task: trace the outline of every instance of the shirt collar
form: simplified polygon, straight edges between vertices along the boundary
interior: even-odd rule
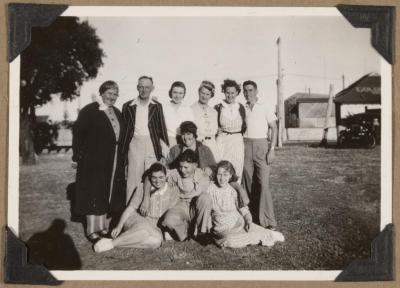
[[[261,100],[260,99],[259,97],[255,103],[255,105],[264,105],[264,102]],[[250,107],[248,102],[246,102],[246,107]]]
[[[138,99],[139,98],[134,98],[129,105],[130,106],[139,105],[140,103]],[[155,104],[156,103],[154,99],[153,100],[152,96],[147,104],[147,107],[151,102],[151,104]]]
[[[100,99],[97,101],[99,105],[99,109],[100,111],[104,111],[113,106],[107,106],[106,104],[102,103],[104,102]]]
[[[158,193],[156,194],[163,195],[165,193],[168,188],[168,184],[166,183],[163,188],[162,188],[158,190],[154,190],[153,193]]]
[[[240,103],[236,102],[233,104],[229,104],[224,101],[221,102],[223,107],[227,108],[232,107],[234,108],[239,106],[239,104]]]

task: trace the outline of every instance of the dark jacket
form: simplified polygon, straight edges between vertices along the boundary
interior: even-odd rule
[[[101,215],[110,212],[121,212],[124,208],[126,194],[125,191],[125,179],[122,154],[119,145],[118,149],[116,169],[114,177],[112,196],[111,201],[109,202],[112,173],[114,161],[115,150],[117,142],[114,131],[108,118],[104,112],[99,110],[99,104],[95,102],[86,106],[81,110],[73,127],[73,155],[72,160],[78,163],[76,178],[75,203],[73,210],[76,214],[89,215]],[[121,112],[116,108],[113,109],[118,119],[120,126],[120,136],[117,143],[120,143],[125,131]]]
[[[240,131],[242,135],[246,132],[247,127],[246,122],[246,113],[245,108],[240,102],[239,104],[239,112],[241,116],[242,120],[242,124],[241,131]],[[220,117],[222,108],[222,104],[221,103],[214,106],[215,109],[218,113],[218,126],[221,127],[220,121]]]
[[[153,146],[156,158],[159,160],[162,158],[162,150],[160,142],[160,139],[164,141],[169,146],[168,136],[163,113],[162,105],[158,102],[154,100],[150,100],[148,111],[148,125],[150,136]],[[134,100],[126,102],[123,106],[122,113],[126,129],[125,134],[122,141],[122,151],[125,161],[125,165],[127,162],[127,157],[130,143],[134,135],[135,128],[136,112],[137,104],[130,105]]]
[[[198,167],[203,169],[207,167],[213,168],[216,166],[216,162],[213,154],[209,147],[205,145],[198,141],[196,141],[196,151],[194,152],[198,153],[198,156],[199,160]],[[179,168],[179,164],[177,160],[179,156],[183,151],[184,146],[181,144],[180,144],[173,146],[170,150],[169,155],[167,160],[169,168],[172,169],[177,169]]]

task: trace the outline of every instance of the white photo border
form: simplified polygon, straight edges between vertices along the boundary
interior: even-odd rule
[[[54,270],[50,272],[59,280],[198,280],[228,280],[232,281],[237,280],[285,280],[330,281],[335,279],[340,274],[341,270],[327,270],[299,271],[295,270],[275,271],[225,271],[197,270],[193,271],[159,270],[144,271],[140,270],[118,271],[83,270],[75,271],[58,271]],[[212,16],[219,17],[246,16],[250,17],[257,16],[298,16],[311,17],[315,16],[344,17],[335,7],[322,8],[308,7],[208,7],[144,6],[140,7],[130,6],[71,6],[60,16],[95,17],[145,17],[154,16],[161,17],[182,16],[189,17]],[[392,66],[381,56],[381,105],[382,109],[381,166],[381,192],[380,229],[383,230],[386,225],[392,222],[392,94]],[[20,57],[18,56],[10,65],[9,85],[10,89],[9,106],[9,135],[8,200],[7,225],[18,237],[19,231],[19,156],[18,152],[19,134],[19,94],[20,72]]]

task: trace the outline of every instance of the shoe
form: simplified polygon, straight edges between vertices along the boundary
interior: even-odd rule
[[[211,236],[207,233],[199,233],[201,234],[197,234],[196,238],[195,236],[195,241],[197,241],[200,245],[205,246],[206,246],[213,243]]]
[[[101,236],[99,237],[106,238],[109,236],[109,232],[107,230],[103,230],[97,233]]]
[[[90,242],[95,243],[101,239],[101,235],[100,237],[99,233],[95,232],[87,236],[87,238]]]
[[[277,231],[277,227],[272,225],[268,225],[267,227],[264,228],[271,230],[272,231]]]
[[[93,248],[96,253],[99,253],[104,252],[110,250],[114,248],[113,244],[113,240],[109,238],[102,238],[94,244]]]

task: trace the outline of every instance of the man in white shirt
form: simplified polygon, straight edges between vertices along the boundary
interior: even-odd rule
[[[125,164],[127,164],[127,186],[126,190],[127,196],[126,200],[128,204],[133,192],[142,181],[143,174],[154,162],[159,161],[163,158],[163,153],[161,143],[162,140],[166,145],[169,145],[162,105],[150,97],[154,87],[152,78],[147,76],[143,76],[139,78],[137,88],[139,94],[138,97],[125,103],[122,108],[122,112],[126,128],[126,132],[123,138],[122,148],[122,152],[125,158]],[[136,204],[140,204],[141,199],[132,200]]]
[[[276,230],[276,220],[274,214],[272,195],[269,189],[269,183],[270,165],[274,158],[274,149],[277,139],[277,134],[276,115],[257,96],[258,92],[256,83],[249,80],[243,83],[243,92],[247,102],[246,107],[246,117],[247,129],[244,134],[245,154],[242,184],[246,190],[250,197],[250,208],[253,214],[261,226],[274,230]],[[271,130],[271,142],[268,141],[268,135],[269,127]],[[259,187],[260,191],[255,190],[254,187]],[[258,183],[253,183],[253,177]]]

